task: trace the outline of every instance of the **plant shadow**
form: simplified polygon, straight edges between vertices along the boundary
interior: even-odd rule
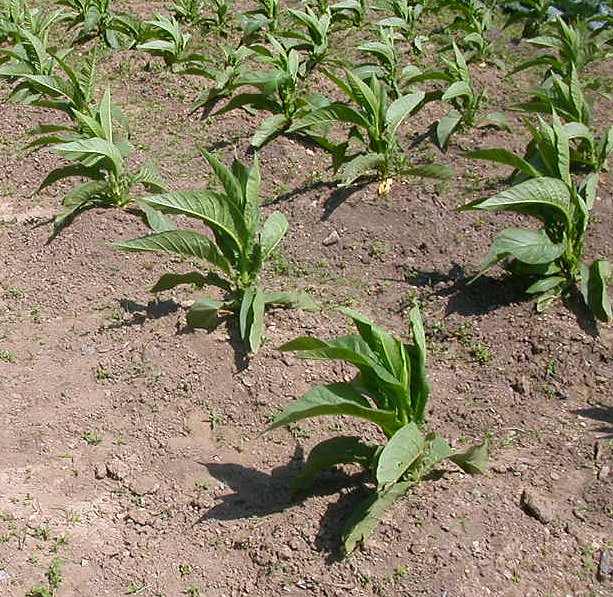
[[[577,409],[572,412],[583,417],[588,418],[605,424],[596,428],[595,431],[604,434],[603,439],[613,439],[613,406],[604,405],[600,405],[595,407]]]

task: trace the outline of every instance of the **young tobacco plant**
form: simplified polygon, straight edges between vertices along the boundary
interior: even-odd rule
[[[417,34],[417,30],[420,20],[425,9],[425,4],[421,3],[415,3],[410,0],[385,0],[384,7],[378,10],[384,10],[393,14],[380,20],[375,24],[380,28],[392,28],[402,34],[405,40],[413,45],[418,52],[423,52],[423,43],[427,40],[427,36]]]
[[[369,536],[392,504],[419,483],[443,461],[449,459],[470,474],[485,473],[488,453],[487,441],[462,452],[455,452],[443,438],[432,432],[424,433],[425,411],[429,396],[429,386],[427,378],[425,336],[418,308],[414,307],[409,314],[413,344],[405,344],[357,312],[346,308],[339,308],[340,312],[352,319],[359,333],[325,341],[311,337],[300,337],[281,346],[281,351],[297,351],[300,358],[343,361],[356,367],[359,374],[350,382],[339,382],[316,386],[285,408],[273,421],[268,431],[312,417],[334,415],[358,417],[378,427],[385,441],[380,445],[366,443],[360,436],[342,436],[322,441],[311,450],[303,469],[293,483],[293,492],[300,492],[309,486],[319,471],[339,464],[356,463],[365,469],[370,477],[371,495],[350,515],[342,539],[342,549],[348,555]]]
[[[114,116],[119,110],[112,104],[110,91],[107,87],[98,107],[90,113],[82,113],[73,109],[72,114],[77,123],[74,129],[56,137],[47,137],[34,143],[40,145],[52,144],[54,138],[57,142],[51,146],[51,150],[74,163],[56,169],[49,173],[41,185],[41,189],[65,178],[76,177],[88,179],[70,191],[62,200],[62,208],[55,219],[53,236],[79,213],[93,207],[124,207],[133,201],[132,190],[134,186],[140,184],[150,192],[165,190],[165,185],[154,164],[146,163],[137,172],[129,172],[124,162],[133,149],[130,143],[118,136],[113,123]]]
[[[448,81],[451,85],[442,93],[441,100],[449,102],[452,106],[452,110],[442,117],[436,126],[436,139],[438,144],[442,149],[446,148],[453,133],[461,129],[483,126],[491,126],[508,130],[508,125],[503,114],[499,113],[489,113],[482,117],[478,118],[482,103],[487,99],[485,91],[477,91],[471,76],[467,62],[462,52],[454,42],[452,46],[454,54],[453,61],[441,56],[446,68],[445,72],[424,74],[424,78],[436,78]]]
[[[495,239],[478,275],[482,274],[500,261],[506,261],[511,272],[530,281],[526,293],[537,296],[536,310],[541,311],[558,299],[574,292],[578,286],[586,304],[596,319],[609,322],[613,316],[606,288],[611,280],[611,266],[607,260],[597,259],[588,265],[581,260],[592,207],[595,201],[599,172],[590,172],[578,184],[571,175],[571,135],[584,134],[581,123],[569,123],[563,126],[554,115],[553,127],[541,121],[540,128],[533,127],[533,142],[524,158],[504,149],[481,150],[465,153],[469,157],[488,159],[514,167],[521,176],[519,183],[493,197],[475,200],[459,210],[510,211],[534,217],[542,223],[541,229],[507,228]],[[611,128],[600,149],[603,162],[613,148],[613,132]]]
[[[196,299],[186,316],[191,327],[213,328],[219,322],[219,318],[231,314],[238,315],[240,335],[251,353],[256,353],[261,345],[266,307],[273,306],[317,309],[312,300],[303,292],[286,292],[266,293],[260,285],[259,278],[263,263],[268,259],[287,233],[288,223],[282,212],[274,211],[263,223],[260,211],[260,174],[257,156],[251,170],[236,160],[230,169],[207,151],[200,150],[221,186],[220,191],[193,191],[168,193],[142,198],[142,203],[164,214],[180,214],[201,222],[212,232],[214,238],[193,230],[168,230],[125,242],[115,243],[116,247],[130,251],[163,252],[201,261],[203,265],[198,270],[181,274],[164,274],[151,291],[156,292],[171,289],[180,284],[191,284],[201,288],[208,285],[218,287],[225,294],[222,300],[206,297]],[[207,270],[210,265],[215,271]]]
[[[136,46],[137,49],[162,58],[167,67],[174,70],[198,56],[191,51],[189,44],[192,36],[188,33],[183,33],[179,23],[174,17],[167,17],[163,15],[158,15],[154,20],[146,21],[148,28],[148,33],[144,42]]]
[[[345,71],[346,80],[342,80],[330,72],[325,74],[356,104],[355,108],[345,103],[335,102],[313,110],[302,118],[296,119],[289,132],[314,129],[337,123],[347,124],[351,126],[349,141],[338,144],[333,143],[325,138],[319,138],[318,143],[331,152],[335,171],[342,166],[341,185],[348,186],[362,176],[376,175],[381,182],[401,174],[442,178],[447,178],[452,174],[447,167],[435,164],[423,166],[407,167],[405,158],[398,143],[397,134],[398,128],[407,117],[416,113],[425,104],[426,94],[421,91],[405,94],[390,103],[385,85],[372,76],[367,84],[350,71]],[[350,140],[354,140],[363,145],[363,149],[351,155],[347,155]]]

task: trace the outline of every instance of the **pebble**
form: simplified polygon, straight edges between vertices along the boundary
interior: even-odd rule
[[[147,510],[141,509],[136,509],[128,512],[126,518],[131,521],[140,526],[151,526],[153,523],[153,517]]]
[[[524,489],[521,495],[520,501],[520,505],[525,512],[536,519],[543,524],[548,524],[553,520],[554,516],[553,514],[554,510],[550,501],[540,496],[528,489]]]
[[[339,242],[340,238],[339,233],[335,230],[333,230],[327,237],[323,239],[322,244],[325,246],[330,246],[335,244]]]
[[[600,556],[597,576],[598,580],[602,582],[607,581],[613,581],[613,551],[605,549],[603,549]]]
[[[606,465],[603,465],[598,472],[597,476],[599,480],[603,480],[607,478],[610,474],[611,470],[610,466]]]
[[[128,465],[124,462],[118,458],[114,458],[110,460],[105,464],[108,478],[109,477],[112,479],[120,481],[128,477],[130,473],[130,469]]]
[[[129,486],[131,492],[139,496],[154,494],[159,490],[160,485],[158,481],[153,477],[145,475],[132,479]]]

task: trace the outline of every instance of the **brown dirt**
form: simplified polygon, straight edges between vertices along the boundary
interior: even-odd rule
[[[0,489],[0,595],[20,596],[41,583],[53,559],[61,559],[63,579],[56,597],[134,594],[176,596],[195,586],[205,595],[426,595],[439,597],[613,595],[613,579],[598,578],[599,563],[613,548],[613,404],[611,382],[612,326],[593,326],[575,301],[538,315],[511,279],[495,272],[468,286],[467,282],[496,233],[513,218],[459,214],[452,208],[482,194],[485,183],[505,171],[460,157],[460,149],[501,144],[518,150],[526,143],[522,133],[473,132],[458,136],[447,154],[436,158],[454,165],[458,177],[445,185],[396,180],[388,197],[380,198],[374,184],[343,193],[328,183],[327,156],[282,137],[260,152],[266,195],[292,222],[282,255],[267,267],[266,282],[269,288],[307,287],[326,308],[318,314],[276,310],[267,316],[267,342],[255,359],[245,360],[232,325],[209,333],[186,328],[183,304],[193,296],[184,288],[154,298],[147,290],[165,270],[182,271],[180,261],[118,252],[109,243],[147,233],[144,224],[130,212],[94,209],[80,216],[50,244],[44,244],[61,196],[59,188],[37,193],[37,185],[59,160],[49,152],[30,153],[20,150],[31,124],[51,118],[45,111],[2,103],[0,175]],[[322,475],[309,496],[293,504],[287,496],[291,479],[310,447],[335,432],[325,418],[260,436],[273,413],[316,383],[350,375],[348,367],[307,362],[275,351],[273,347],[298,335],[337,336],[348,324],[328,306],[349,303],[400,335],[407,332],[406,311],[418,299],[428,331],[432,393],[428,425],[458,445],[492,434],[491,472],[484,477],[468,477],[449,467],[437,481],[425,482],[394,506],[363,548],[346,560],[338,559],[340,523],[361,497],[360,481],[340,470]],[[104,67],[118,103],[126,108],[139,148],[133,163],[153,158],[174,188],[202,187],[208,175],[194,145],[224,143],[223,154],[243,153],[257,118],[232,113],[212,125],[187,114],[199,82],[143,68],[143,56],[125,53],[109,57]],[[601,188],[586,253],[611,255],[612,181],[609,175]],[[516,88],[490,68],[480,73],[496,107]],[[612,104],[600,98],[598,117],[604,125]],[[343,429],[371,433],[352,421],[338,420]],[[335,245],[321,243],[334,230],[340,237]],[[404,135],[424,132],[428,123],[420,122]],[[541,513],[529,514],[521,495]]]

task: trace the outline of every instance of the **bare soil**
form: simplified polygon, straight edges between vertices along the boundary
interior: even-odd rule
[[[137,594],[156,596],[200,595],[424,595],[440,597],[613,596],[613,579],[606,560],[613,552],[613,407],[611,351],[612,325],[594,325],[576,299],[539,314],[513,279],[498,271],[467,284],[497,232],[517,218],[458,213],[453,208],[498,187],[507,171],[460,157],[463,149],[488,146],[524,147],[526,138],[518,123],[512,134],[479,129],[457,136],[446,155],[435,150],[437,160],[453,165],[458,176],[447,184],[398,179],[384,198],[373,183],[343,191],[332,185],[327,156],[282,136],[260,154],[268,210],[281,208],[292,224],[281,255],[268,265],[264,281],[269,289],[307,288],[324,307],[320,313],[275,310],[267,315],[266,344],[254,359],[246,358],[231,322],[210,333],[185,326],[185,305],[194,295],[186,288],[153,296],[148,290],[163,272],[188,269],[177,260],[120,252],[109,244],[148,232],[135,212],[96,209],[84,213],[47,245],[51,220],[68,185],[37,192],[38,184],[60,159],[51,153],[22,151],[28,127],[58,117],[45,110],[2,103],[0,138],[0,595],[18,597],[44,582],[51,563],[59,558],[63,578],[56,597]],[[375,433],[354,421],[320,419],[261,436],[272,415],[317,382],[343,379],[353,373],[347,366],[298,360],[273,348],[298,335],[337,336],[349,325],[331,306],[348,303],[400,335],[407,334],[406,312],[418,300],[428,332],[432,392],[428,425],[457,446],[491,435],[491,471],[483,477],[468,477],[450,466],[397,503],[364,546],[345,561],[339,557],[338,540],[344,519],[365,492],[352,468],[325,473],[303,500],[289,501],[289,485],[311,447],[340,428]],[[206,123],[188,110],[202,82],[146,66],[147,59],[134,51],[108,55],[104,74],[131,121],[137,150],[132,163],[155,160],[173,189],[202,188],[209,177],[195,143],[218,148],[227,160],[236,152],[243,160],[257,118],[237,112]],[[613,179],[603,178],[586,254],[613,256],[611,232]],[[491,66],[477,67],[496,110],[530,84],[529,78],[507,80]],[[612,102],[598,97],[597,123],[610,124]],[[403,132],[406,141],[428,130],[426,116]]]

